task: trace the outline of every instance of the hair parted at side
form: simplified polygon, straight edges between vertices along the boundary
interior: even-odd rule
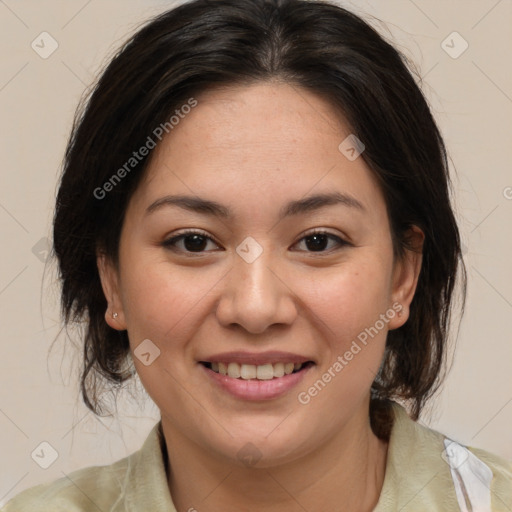
[[[362,157],[377,178],[386,201],[393,238],[395,257],[400,258],[409,247],[407,233],[413,224],[425,232],[422,268],[407,323],[388,334],[384,361],[373,384],[370,417],[373,430],[382,440],[388,438],[392,420],[389,399],[406,399],[411,405],[411,416],[417,420],[422,407],[439,386],[446,357],[448,332],[454,287],[459,273],[465,298],[466,274],[461,255],[459,233],[451,206],[447,158],[444,143],[424,97],[407,66],[405,58],[362,19],[339,6],[322,1],[294,0],[193,0],[161,14],[142,27],[115,55],[78,111],[66,151],[54,219],[54,252],[58,260],[62,289],[62,307],[66,326],[83,321],[84,336],[81,390],[86,406],[99,416],[105,409],[99,398],[100,387],[118,388],[134,374],[128,366],[129,344],[126,331],[119,332],[107,326],[104,316],[108,304],[103,294],[96,261],[97,253],[103,253],[117,265],[119,240],[126,208],[148,165],[149,155],[141,159],[104,195],[97,192],[144,145],[157,126],[166,123],[173,112],[204,91],[222,85],[240,85],[273,80],[288,83],[321,96],[333,105],[366,147]]]

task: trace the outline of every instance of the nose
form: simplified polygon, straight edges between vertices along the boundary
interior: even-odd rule
[[[232,327],[237,325],[254,334],[264,333],[273,324],[291,325],[297,315],[297,311],[292,283],[287,283],[285,276],[279,275],[278,266],[275,261],[271,261],[269,251],[264,251],[256,260],[249,263],[237,254],[231,271],[226,275],[221,297],[217,306],[216,315],[219,322],[225,327]]]

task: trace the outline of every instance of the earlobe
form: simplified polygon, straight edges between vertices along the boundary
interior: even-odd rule
[[[407,233],[407,237],[409,248],[405,249],[403,256],[399,261],[396,261],[393,273],[393,277],[391,302],[398,313],[389,323],[390,330],[398,328],[405,324],[409,316],[410,306],[416,290],[422,264],[422,252],[425,236],[422,230],[416,226],[412,226]],[[397,304],[401,306],[394,306]]]
[[[118,330],[126,330],[124,319],[124,315],[120,315],[117,311],[112,311],[112,307],[110,304],[105,312],[105,320],[108,325],[112,328]]]
[[[119,282],[118,273],[114,266],[105,253],[98,253],[97,258],[97,265],[103,291],[108,304],[105,314],[105,322],[112,328],[118,330],[125,330],[126,327],[122,303],[119,292]]]

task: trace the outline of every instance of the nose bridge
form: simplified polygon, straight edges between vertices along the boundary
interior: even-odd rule
[[[234,271],[234,280],[236,295],[242,299],[244,298],[252,300],[254,305],[259,302],[268,306],[274,301],[277,290],[276,283],[272,282],[276,279],[270,269],[272,257],[269,250],[267,250],[252,261],[246,261],[243,257],[235,258]]]
[[[275,256],[270,249],[257,242],[254,238],[248,237],[237,247],[232,270],[227,277],[228,281],[217,311],[218,318],[224,325],[237,324],[254,333],[262,332],[271,325],[277,323],[291,323],[296,313],[290,291],[283,283],[274,269],[278,267],[275,260]]]

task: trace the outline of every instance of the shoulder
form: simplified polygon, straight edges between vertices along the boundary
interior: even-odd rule
[[[97,466],[80,469],[52,482],[35,486],[20,493],[5,505],[1,512],[56,512],[60,511],[73,512],[85,512],[103,510],[110,510],[112,504],[122,491],[122,483],[134,454],[111,465],[105,466]]]
[[[411,419],[403,407],[395,403],[393,407],[395,419],[389,443],[385,478],[383,488],[376,512],[400,509],[404,512],[463,511],[461,504],[468,499],[474,510],[491,511],[512,510],[512,463],[487,451],[463,445],[439,432]]]
[[[488,451],[467,446],[467,449],[488,467],[492,473],[489,478],[492,479],[491,485],[492,501],[496,504],[495,509],[508,511],[512,510],[512,461],[503,458]],[[483,477],[477,474],[478,479],[483,479]]]
[[[160,421],[152,429],[142,447],[130,455],[109,465],[88,467],[74,471],[55,481],[30,488],[17,495],[2,508],[0,512],[93,512],[104,511],[117,512],[126,511],[129,504],[131,510],[144,510],[146,505],[150,505],[148,510],[161,511],[160,505],[165,510],[172,510],[162,451],[165,447]]]

